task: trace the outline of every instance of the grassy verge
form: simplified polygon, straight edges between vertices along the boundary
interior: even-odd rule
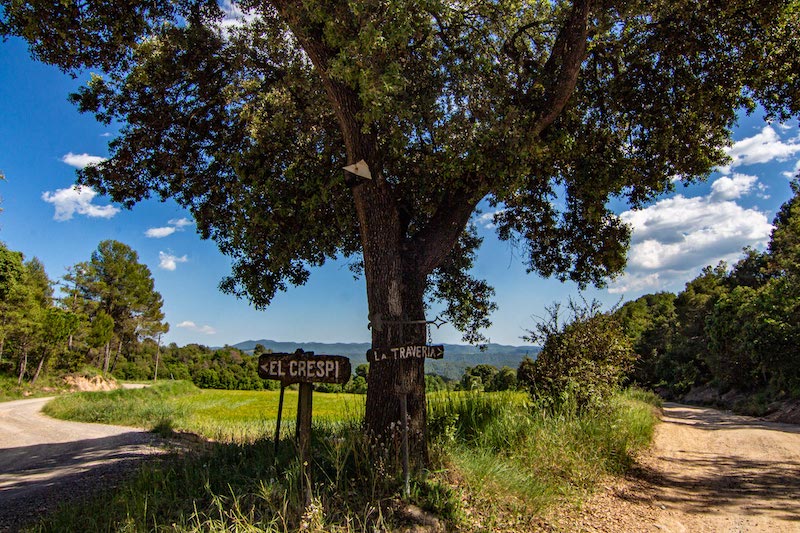
[[[276,394],[197,391],[186,384],[109,394],[109,402],[85,395],[78,403],[94,403],[92,408],[71,407],[71,416],[100,416],[97,412],[109,410],[122,417],[139,412],[138,426],[160,425],[167,416],[172,426],[181,429],[204,427],[205,435],[227,437],[203,453],[186,455],[146,466],[138,476],[118,489],[83,505],[72,504],[35,527],[35,531],[157,531],[290,531],[294,530],[357,531],[396,530],[410,525],[405,510],[412,503],[447,524],[450,530],[535,531],[550,508],[577,503],[603,475],[625,471],[635,453],[650,442],[655,421],[653,398],[639,392],[620,393],[606,410],[589,414],[543,412],[531,406],[526,395],[517,393],[429,395],[429,428],[433,471],[414,476],[410,498],[400,498],[401,483],[395,466],[373,449],[359,428],[361,403],[348,395],[314,395],[315,420],[313,452],[314,504],[305,511],[298,500],[299,467],[288,430],[275,457],[270,436],[275,423],[267,417],[277,412]],[[294,405],[287,390],[285,420],[293,420],[288,408]]]

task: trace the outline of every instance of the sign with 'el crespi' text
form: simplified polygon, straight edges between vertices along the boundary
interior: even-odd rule
[[[327,383],[344,384],[349,380],[351,373],[351,363],[347,357],[334,355],[322,355],[316,356],[311,352],[299,352],[292,354],[283,353],[263,354],[259,357],[258,373],[261,378],[265,379],[280,380],[283,384],[300,383]]]

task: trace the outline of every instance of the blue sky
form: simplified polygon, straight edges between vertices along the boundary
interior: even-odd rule
[[[171,202],[146,201],[127,211],[89,190],[74,190],[75,169],[107,156],[107,144],[114,132],[87,115],[81,115],[66,99],[85,79],[72,79],[55,68],[34,62],[19,39],[0,43],[0,168],[7,180],[0,184],[0,241],[29,257],[39,257],[53,280],[59,280],[69,266],[88,259],[101,240],[114,239],[130,245],[151,270],[171,328],[164,340],[182,345],[193,341],[211,346],[263,338],[285,341],[368,342],[366,291],[362,280],[355,280],[344,262],[332,262],[314,271],[308,284],[278,295],[267,311],[257,311],[246,302],[218,292],[217,283],[229,272],[230,264],[211,241],[202,241],[196,233],[190,214]],[[796,122],[787,125],[765,124],[760,116],[742,117],[729,152],[734,163],[714,173],[707,182],[685,187],[679,184],[675,194],[661,198],[643,210],[629,213],[622,203],[615,208],[634,229],[627,273],[604,289],[587,291],[588,298],[597,298],[609,305],[660,290],[678,291],[706,265],[737,260],[744,245],[762,249],[768,240],[773,218],[780,205],[790,197],[789,179],[800,170],[800,130]],[[496,287],[499,310],[492,316],[494,324],[486,333],[492,342],[521,345],[525,330],[533,328],[535,317],[544,315],[544,306],[578,295],[577,287],[528,274],[514,249],[492,236],[490,211],[476,218],[485,241],[475,271]],[[447,326],[432,331],[434,343],[459,342],[460,334]]]

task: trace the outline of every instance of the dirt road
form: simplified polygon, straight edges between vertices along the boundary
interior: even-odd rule
[[[68,422],[48,418],[39,412],[49,397],[0,403],[0,531],[14,531],[23,523],[31,521],[61,502],[66,502],[118,481],[144,458],[161,451],[156,437],[149,433],[128,427]]]
[[[641,460],[641,465],[624,481],[610,484],[588,503],[577,526],[568,530],[615,532],[636,532],[659,531],[676,533],[715,532],[800,532],[800,426],[764,422],[757,419],[732,415],[711,409],[670,404],[664,407],[663,423],[656,430],[654,446]]]

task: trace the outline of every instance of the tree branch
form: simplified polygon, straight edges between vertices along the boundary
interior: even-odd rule
[[[429,223],[410,241],[411,257],[415,258],[415,264],[419,272],[429,274],[445,260],[462,233],[482,196],[463,189],[447,191]]]
[[[594,0],[575,0],[570,14],[556,39],[550,56],[543,71],[554,73],[547,84],[543,104],[539,106],[540,114],[535,121],[532,130],[534,136],[538,135],[556,119],[565,106],[575,88],[582,63],[585,57],[587,45],[589,16],[594,4]]]

